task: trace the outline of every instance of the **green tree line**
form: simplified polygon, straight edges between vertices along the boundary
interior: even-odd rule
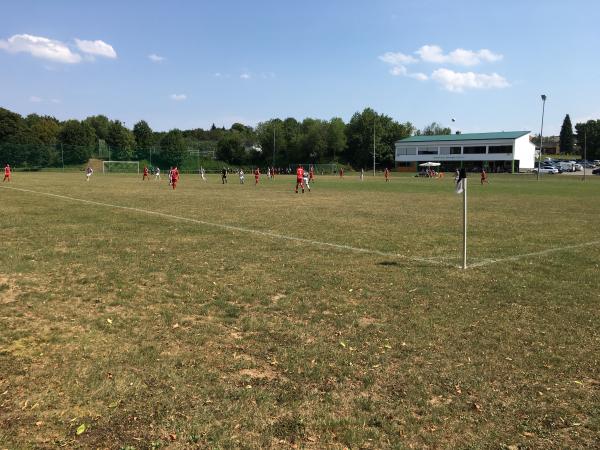
[[[83,120],[58,121],[55,117],[32,114],[25,117],[0,107],[0,163],[9,163],[16,167],[35,167],[58,166],[62,164],[83,164],[93,155],[112,160],[145,160],[162,165],[180,165],[195,154],[215,155],[216,159],[232,165],[273,165],[281,167],[296,163],[326,163],[335,162],[347,164],[357,169],[372,167],[374,149],[378,167],[394,165],[394,142],[411,135],[449,134],[451,130],[434,122],[421,130],[417,129],[409,122],[399,122],[370,108],[355,113],[347,123],[338,117],[327,120],[309,118],[299,121],[294,118],[268,120],[252,127],[236,122],[228,129],[213,126],[206,130],[199,128],[187,130],[154,131],[145,120],[140,120],[130,130],[120,120],[111,120],[103,115],[90,116]],[[577,142],[581,148],[586,134],[589,158],[600,158],[600,120],[575,124]],[[572,138],[563,130],[562,134],[564,147],[571,147]]]

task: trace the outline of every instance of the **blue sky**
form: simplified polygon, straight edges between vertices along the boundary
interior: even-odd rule
[[[156,130],[230,125],[237,121],[250,125],[275,117],[350,118],[353,113],[369,106],[400,121],[410,121],[420,128],[434,121],[465,132],[517,130],[540,131],[541,93],[547,94],[544,134],[557,134],[567,112],[574,122],[600,117],[600,30],[600,2],[539,0],[471,1],[414,0],[400,1],[308,0],[300,2],[272,1],[100,1],[3,1],[0,24],[0,106],[25,114],[35,112],[65,119],[100,114],[124,121],[128,127],[143,118]]]

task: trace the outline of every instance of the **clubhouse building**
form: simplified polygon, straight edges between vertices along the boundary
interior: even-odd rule
[[[477,171],[483,168],[490,172],[509,172],[513,173],[534,168],[535,156],[535,145],[530,142],[529,131],[512,131],[510,132],[478,133],[424,136],[414,136],[395,142],[395,158],[397,170],[406,171],[417,171],[420,163],[429,162],[439,162],[441,171],[452,171],[457,168],[465,167],[469,170]]]

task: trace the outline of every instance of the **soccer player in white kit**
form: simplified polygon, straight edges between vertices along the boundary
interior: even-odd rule
[[[244,184],[245,178],[244,172],[241,168],[238,173],[240,182],[240,184]]]
[[[203,167],[201,167],[200,171],[202,180],[205,182],[207,181],[207,179],[205,175],[205,171]]]
[[[93,173],[93,168],[92,170],[91,166],[88,166],[86,170],[86,181],[89,181]]]
[[[309,177],[309,173],[305,171],[303,174],[303,183],[305,187],[306,188],[307,188],[309,192],[310,192]]]
[[[160,181],[161,177],[160,176],[160,169],[161,168],[157,167],[155,169],[155,180],[156,180]]]

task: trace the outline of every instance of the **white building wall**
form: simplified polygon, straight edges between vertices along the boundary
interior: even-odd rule
[[[395,146],[395,160],[398,162],[417,162],[436,161],[440,162],[461,161],[519,161],[519,170],[529,170],[534,167],[535,157],[535,146],[529,141],[529,133],[515,139],[458,140],[450,141],[438,141],[406,142],[398,141]],[[440,147],[451,147],[486,146],[486,153],[470,154],[439,154]],[[437,154],[428,154],[422,155],[414,154],[410,155],[404,154],[407,147],[410,148],[426,147],[429,149],[435,149]],[[513,149],[512,153],[487,153],[487,148],[498,145],[512,145]],[[414,153],[418,153],[417,149]]]
[[[535,145],[530,142],[529,135],[525,135],[515,140],[514,149],[514,159],[519,161],[519,166],[520,170],[532,170],[535,166]]]

